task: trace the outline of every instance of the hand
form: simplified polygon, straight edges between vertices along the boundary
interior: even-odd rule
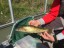
[[[49,34],[46,32],[45,32],[42,34],[41,32],[40,37],[41,35],[44,39],[54,42],[55,41],[53,36]]]
[[[29,25],[38,26],[40,25],[40,22],[37,20],[31,20],[30,22],[29,20]]]

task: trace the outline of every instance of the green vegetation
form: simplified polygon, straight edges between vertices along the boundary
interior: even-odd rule
[[[23,17],[32,16],[36,14],[38,14],[44,12],[44,1],[46,0],[12,0],[12,5],[13,9],[14,17],[16,20],[23,18]],[[8,0],[0,0],[0,25],[3,24],[11,22],[10,12],[9,9]],[[49,3],[49,5],[47,6],[50,6],[51,3]],[[49,7],[48,7],[48,8],[49,8]]]
[[[8,3],[7,2],[9,1],[5,0],[7,1],[1,0],[0,1],[0,24],[3,24],[8,22],[9,19],[10,21],[10,12],[8,7]]]
[[[21,19],[23,17],[32,15],[36,14],[40,12],[40,8],[43,8],[43,0],[39,1],[40,0],[20,0],[19,2],[15,1],[12,1],[13,11],[14,9],[14,15],[16,19],[20,18]],[[42,2],[41,3],[41,1],[42,1]]]

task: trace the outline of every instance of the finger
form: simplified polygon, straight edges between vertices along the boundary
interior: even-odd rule
[[[49,38],[44,34],[40,35],[45,39],[48,40]]]
[[[28,22],[29,26],[32,22],[32,20]]]
[[[42,33],[37,33],[41,36],[42,36]]]
[[[35,24],[33,25],[37,27],[38,25],[39,24]]]
[[[44,34],[40,33],[40,36],[44,37],[47,36],[43,33]]]
[[[37,27],[38,25],[36,22],[36,20],[33,20],[29,22],[29,25],[32,25]]]
[[[44,33],[49,37],[51,37],[51,35],[47,32]]]
[[[31,25],[34,25],[34,20],[32,20],[28,22],[30,26]]]
[[[44,35],[44,33],[39,33],[40,36]]]

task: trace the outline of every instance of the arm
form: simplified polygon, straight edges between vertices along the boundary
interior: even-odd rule
[[[54,1],[50,10],[50,12],[43,17],[39,19],[39,20],[41,24],[42,26],[42,24],[46,24],[52,21],[58,16],[60,5],[60,0],[54,0]]]
[[[58,16],[60,5],[60,0],[54,0],[54,1],[51,8],[49,13],[45,15],[43,15],[45,16],[37,20],[33,20],[29,21],[29,25],[37,26],[46,24],[51,22]]]

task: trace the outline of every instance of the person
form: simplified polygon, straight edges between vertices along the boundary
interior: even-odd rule
[[[41,18],[37,20],[33,20],[29,21],[29,25],[37,26],[42,25],[48,24],[54,21],[59,15],[61,6],[61,1],[63,0],[54,0],[49,12],[46,14]],[[57,41],[62,40],[64,39],[64,29],[63,29],[59,32],[61,33],[58,33],[54,38],[54,36],[49,34],[46,32],[45,31],[43,35],[41,32],[40,37],[41,35],[44,39],[54,42],[57,40]],[[56,24],[60,24],[58,23],[56,22]],[[61,16],[60,19],[62,19]],[[58,22],[60,22],[59,20]],[[53,26],[53,25],[52,24],[52,26]]]

